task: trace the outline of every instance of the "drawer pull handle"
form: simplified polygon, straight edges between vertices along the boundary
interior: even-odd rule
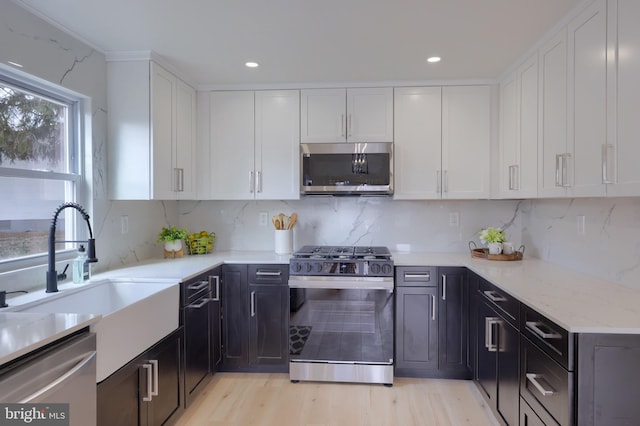
[[[426,279],[427,281],[430,280],[430,275],[429,273],[421,274],[417,274],[405,273],[404,276],[405,279]]]
[[[490,301],[495,302],[504,302],[508,300],[505,297],[494,291],[486,290],[487,291],[483,291],[483,293]]]
[[[535,334],[543,339],[560,339],[563,337],[559,333],[555,332],[549,328],[550,331],[551,332],[546,332],[539,327],[544,324],[540,322],[530,321],[526,321],[526,327],[528,328]],[[548,328],[548,327],[546,325],[544,326]]]
[[[257,271],[256,274],[258,276],[281,276],[283,272],[279,271],[273,271],[275,272],[267,271]]]
[[[538,380],[543,378],[543,375],[531,373],[526,373],[526,377],[528,381],[532,383],[537,390],[543,395],[541,396],[550,396],[554,394],[554,390],[548,390],[543,387]]]
[[[485,317],[485,346],[489,352],[498,352],[498,346],[494,342],[494,338],[493,331],[494,325],[500,325],[500,320],[496,317]]]
[[[188,286],[188,290],[193,290],[198,291],[208,286],[209,285],[209,281],[205,280],[195,283]]]

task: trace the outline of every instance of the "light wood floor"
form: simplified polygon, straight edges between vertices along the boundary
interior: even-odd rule
[[[399,425],[403,426],[420,425],[469,425],[478,426],[498,424],[471,381],[402,378],[395,378],[391,388],[380,385],[305,382],[291,383],[288,374],[228,373],[218,373],[178,421],[178,426],[199,426],[203,425],[226,426],[247,426],[251,425],[274,426],[324,426]]]

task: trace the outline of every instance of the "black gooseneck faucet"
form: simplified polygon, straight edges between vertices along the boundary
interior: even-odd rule
[[[58,282],[58,275],[55,269],[55,244],[66,242],[87,242],[87,263],[94,263],[98,262],[95,251],[95,240],[93,236],[88,214],[83,207],[76,203],[68,202],[60,205],[54,213],[50,229],[48,244],[48,270],[46,274],[46,293],[58,292],[57,284]],[[55,241],[56,224],[59,213],[66,208],[73,208],[79,211],[86,222],[89,232],[89,239],[85,241],[71,240]]]

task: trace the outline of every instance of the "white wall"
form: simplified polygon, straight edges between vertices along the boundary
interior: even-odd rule
[[[112,202],[107,199],[107,151],[106,62],[103,54],[59,30],[9,1],[1,1],[0,6],[0,63],[6,64],[8,60],[24,65],[21,71],[74,91],[91,98],[91,140],[87,141],[93,150],[88,162],[93,164],[93,212],[91,220],[97,243],[98,263],[94,265],[94,271],[102,271],[160,254],[163,246],[155,242],[160,226],[177,223],[176,202]],[[0,274],[0,289],[13,289],[40,286],[44,287],[45,267],[30,271]],[[128,215],[130,232],[121,236],[120,215]],[[45,217],[52,216],[53,210],[45,213]]]

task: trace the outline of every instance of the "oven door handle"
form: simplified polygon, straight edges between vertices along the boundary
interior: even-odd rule
[[[355,289],[378,290],[386,290],[393,293],[394,287],[394,281],[393,277],[346,277],[324,276],[294,276],[289,278],[288,285],[291,288],[333,289]]]

